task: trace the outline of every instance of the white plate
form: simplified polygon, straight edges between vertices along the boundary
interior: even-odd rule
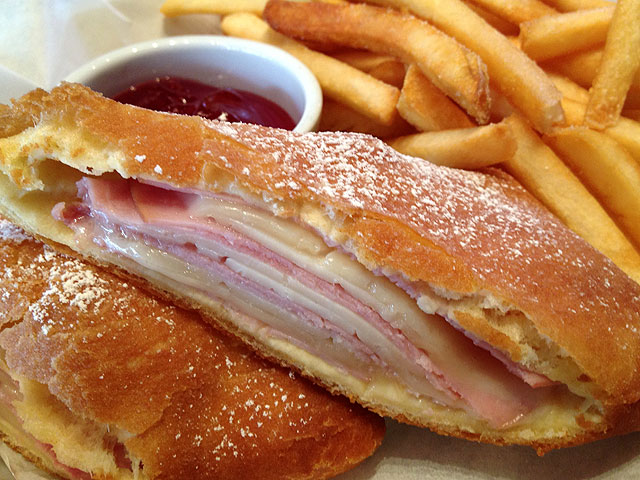
[[[0,104],[8,104],[12,98],[17,98],[37,87],[37,85],[25,78],[11,71],[0,65]]]

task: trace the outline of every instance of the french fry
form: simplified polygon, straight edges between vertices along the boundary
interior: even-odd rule
[[[626,98],[623,109],[632,110],[636,110],[640,109],[640,88],[636,87],[636,85],[632,84],[629,89]],[[638,71],[640,74],[640,69]]]
[[[399,138],[389,141],[389,145],[400,152],[425,159],[432,163],[455,168],[476,169],[498,164],[509,160],[515,153],[517,145],[511,129],[504,121],[500,123],[470,128],[420,133]]]
[[[545,3],[560,12],[567,12],[604,7],[606,6],[610,6],[610,2],[606,0],[544,0]]]
[[[586,102],[582,102],[574,99],[573,98],[563,97],[562,104],[565,112],[566,118],[566,122],[568,126],[579,126],[583,125],[584,115],[586,108]]]
[[[520,36],[521,48],[528,56],[537,61],[541,61],[594,47],[599,45],[604,44],[615,7],[610,6],[602,8],[572,12],[540,18],[520,24]]]
[[[640,122],[624,117],[620,117],[619,121],[614,125],[605,129],[604,133],[616,140],[621,145],[633,156],[636,161],[640,164]]]
[[[402,87],[406,68],[405,64],[401,62],[392,56],[380,54],[363,50],[341,50],[336,52],[331,53],[331,56],[360,70],[382,81],[398,88]]]
[[[386,83],[394,86],[398,88],[401,88],[403,84],[406,71],[406,67],[405,64],[396,60],[389,60],[374,67],[367,72],[370,75]]]
[[[602,58],[602,48],[588,50],[569,54],[562,56],[556,57],[540,62],[540,64],[545,70],[554,72],[562,75],[572,80],[585,88],[590,88]]]
[[[510,22],[487,10],[473,3],[469,0],[465,0],[466,5],[493,27],[501,33],[508,36],[518,35],[519,31],[518,25]]]
[[[364,133],[375,136],[379,138],[391,138],[416,132],[412,126],[407,123],[398,115],[395,116],[393,122],[389,125],[384,125],[369,118],[338,102],[325,98],[318,127],[319,131],[344,131]]]
[[[374,78],[346,64],[326,55],[311,50],[298,42],[276,32],[270,28],[268,24],[253,14],[245,13],[238,13],[225,16],[221,23],[222,30],[225,34],[252,39],[277,46],[292,54],[308,66],[317,78],[326,96],[346,105],[358,112],[383,124],[390,125],[397,114],[395,106],[400,93],[398,89]]]
[[[590,88],[596,75],[597,71],[602,59],[603,49],[599,48],[555,58],[541,63],[544,69],[559,73],[571,79],[580,85],[585,88]],[[640,92],[640,69],[633,76],[630,88]]]
[[[492,122],[499,122],[510,116],[515,113],[513,107],[506,97],[494,89],[491,90],[492,101],[492,105],[491,118]]]
[[[563,93],[564,97],[580,102],[586,105],[589,100],[589,94],[588,90],[584,88],[569,78],[551,71],[547,73],[558,89]],[[637,90],[633,87],[631,87],[627,96],[627,100],[624,105],[624,110],[636,110],[640,108],[640,90]]]
[[[633,120],[637,122],[640,122],[640,109],[629,109],[627,110],[623,110],[622,113],[623,117]]]
[[[637,249],[640,247],[640,180],[640,166],[619,143],[604,133],[584,127],[569,127],[564,129],[560,129],[551,136],[546,136],[544,140],[569,166],[606,209]]]
[[[609,258],[632,278],[640,284],[640,255],[630,242],[599,203],[575,175],[539,137],[521,117],[514,115],[507,120],[516,138],[518,146],[516,154],[501,166],[513,176],[532,194],[572,230]]]
[[[601,63],[590,90],[590,97],[585,116],[585,123],[593,128],[601,129],[616,124],[622,109],[634,75],[640,69],[640,0],[618,0],[608,33]]]
[[[556,10],[539,0],[521,0],[517,1],[509,0],[470,0],[474,3],[508,21],[517,25],[524,22],[548,15],[553,15],[558,13]]]
[[[500,91],[518,110],[524,114],[539,131],[548,132],[565,121],[561,103],[561,95],[542,69],[531,59],[510,42],[507,38],[487,23],[460,0],[373,0],[374,3],[411,11],[418,16],[427,20],[477,53],[486,63],[493,87]]]
[[[640,164],[640,122],[624,117],[620,117],[619,121],[614,125],[605,129],[604,133],[614,139],[628,151],[636,161]],[[582,125],[586,109],[586,104],[581,102],[565,98],[562,103],[567,117],[567,121],[569,125]]]
[[[217,14],[224,15],[239,12],[248,12],[260,14],[263,10],[267,0],[169,0],[165,0],[160,9],[161,13],[168,17],[173,17],[186,14]]]
[[[486,67],[477,55],[427,23],[408,14],[363,4],[331,4],[319,2],[296,2],[280,0],[269,0],[262,15],[275,30],[300,40],[308,40],[364,49],[392,55],[407,63],[416,63],[433,83],[461,106],[480,123],[487,123],[489,116],[489,91]]]
[[[550,78],[554,81],[556,85],[563,93],[563,99],[562,103],[566,116],[568,125],[583,125],[589,94],[587,90],[582,88],[576,84],[565,78],[554,74],[549,74]],[[604,130],[605,133],[617,141],[640,163],[640,124],[637,118],[633,116],[633,110],[630,109],[631,115],[621,117],[616,124]]]
[[[364,50],[350,49],[343,49],[339,51],[333,52],[331,56],[360,70],[368,73],[371,70],[387,62],[396,60],[396,58],[392,56]]]
[[[549,73],[548,75],[563,95],[563,99],[566,98],[585,104],[588,102],[589,95],[588,91],[570,79],[561,75],[553,73]]]
[[[447,97],[426,77],[416,65],[412,64],[407,70],[397,106],[398,111],[401,117],[422,132],[473,127],[473,123],[462,110]]]

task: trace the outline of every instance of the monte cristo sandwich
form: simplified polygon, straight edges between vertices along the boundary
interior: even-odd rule
[[[639,429],[640,425],[640,287],[606,258],[566,228],[508,176],[495,169],[483,173],[444,169],[398,153],[370,136],[339,133],[297,134],[280,130],[158,113],[117,103],[78,85],[64,84],[51,92],[33,91],[0,113],[0,184],[2,212],[25,229],[54,245],[62,245],[97,263],[119,266],[120,275],[144,279],[151,290],[197,311],[243,339],[262,354],[289,365],[333,391],[344,394],[372,410],[444,434],[493,443],[530,445],[540,453]]]
[[[328,478],[349,469],[373,453],[385,434],[382,418],[327,392],[256,356],[237,340],[202,322],[199,316],[149,296],[143,290],[89,264],[58,253],[29,237],[12,223],[0,218],[0,270],[3,280],[0,290],[0,438],[46,471],[71,479],[202,479],[206,478],[305,479]]]

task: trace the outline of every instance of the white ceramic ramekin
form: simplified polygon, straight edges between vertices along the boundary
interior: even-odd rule
[[[68,75],[65,80],[83,84],[109,97],[121,92],[131,86],[161,76],[169,76],[187,78],[219,87],[228,87],[249,91],[267,98],[284,108],[296,123],[295,131],[304,132],[315,129],[322,107],[322,93],[317,81],[308,68],[291,55],[273,46],[239,38],[209,35],[171,37],[130,45],[98,57]]]

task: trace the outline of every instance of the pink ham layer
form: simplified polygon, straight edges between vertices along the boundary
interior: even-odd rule
[[[332,301],[345,307],[362,317],[405,353],[407,359],[420,366],[429,382],[453,399],[461,399],[478,415],[496,428],[508,426],[520,418],[534,407],[532,388],[521,380],[525,370],[505,357],[481,348],[448,324],[447,338],[452,342],[451,351],[471,356],[478,371],[491,372],[492,379],[500,385],[499,392],[490,386],[475,383],[451,374],[446,365],[435,365],[426,352],[413,345],[402,332],[392,327],[375,311],[350,295],[338,285],[328,283],[247,237],[208,218],[193,216],[189,210],[190,205],[199,199],[196,194],[167,190],[133,181],[119,181],[85,178],[78,184],[85,203],[81,205],[57,206],[53,214],[73,227],[77,220],[86,220],[87,212],[96,224],[110,227],[117,226],[115,230],[146,241],[185,260],[212,270],[223,282],[248,290],[282,309],[296,313],[302,320],[311,322],[343,337],[359,356],[366,355],[373,361],[380,362],[373,352],[354,335],[348,335],[336,326],[272,291],[241,276],[222,264],[223,259],[207,257],[198,252],[187,239],[197,237],[221,243],[238,251],[252,256],[321,293]],[[75,229],[79,236],[82,232],[93,232],[95,243],[109,245],[98,235],[114,228]],[[532,378],[533,386],[545,386],[549,384],[539,378]],[[296,334],[284,332],[285,336]]]
[[[465,330],[456,322],[447,317],[443,317],[451,325],[473,341],[474,344],[487,351],[499,361],[504,364],[508,371],[522,379],[526,383],[534,388],[539,388],[557,385],[558,383],[541,374],[534,372],[515,362],[510,359],[503,353],[491,345]],[[390,279],[398,286],[408,293],[412,298],[417,299],[419,296],[418,288],[411,284],[396,276]]]

